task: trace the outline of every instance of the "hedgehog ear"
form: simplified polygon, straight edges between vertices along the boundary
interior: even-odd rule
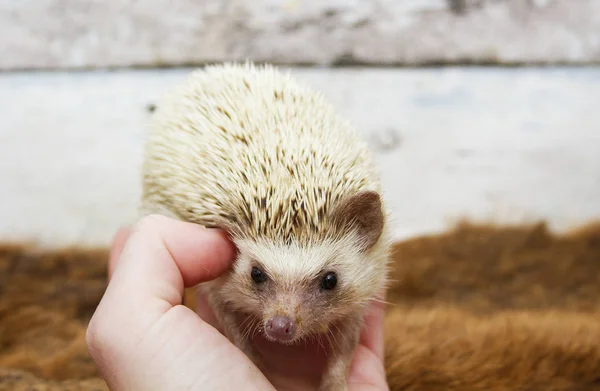
[[[377,192],[371,191],[362,191],[341,201],[334,211],[333,216],[334,221],[340,229],[345,230],[352,228],[356,229],[362,244],[366,250],[370,249],[379,239],[383,231],[384,219],[384,215],[380,196]]]

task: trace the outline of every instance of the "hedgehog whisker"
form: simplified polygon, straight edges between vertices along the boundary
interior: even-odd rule
[[[243,334],[243,338],[245,339],[249,339],[251,335],[251,330],[253,329],[254,325],[252,321],[250,321],[244,326],[243,330],[244,330]]]
[[[395,306],[398,304],[391,302],[379,299],[372,299],[371,301],[382,304]]]
[[[253,324],[253,326],[251,330],[251,336],[253,337],[259,333],[263,332],[262,327],[262,322],[258,321],[260,320],[255,320]]]
[[[320,347],[324,350],[326,356],[328,351],[321,338],[321,334],[320,336],[319,333],[313,332],[311,332],[310,336],[316,339]]]
[[[330,330],[327,332],[332,334],[330,335],[333,337],[335,344],[335,346],[338,346],[339,344],[335,335],[334,331],[330,329]],[[341,333],[341,331],[338,326],[337,324],[332,324],[332,325],[336,330],[339,333]]]

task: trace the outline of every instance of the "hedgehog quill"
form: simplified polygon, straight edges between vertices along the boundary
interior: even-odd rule
[[[330,391],[345,390],[350,361],[358,342],[363,317],[368,306],[386,288],[390,238],[379,175],[370,151],[349,122],[340,116],[324,96],[270,65],[260,66],[248,63],[213,65],[193,72],[160,103],[154,112],[144,154],[141,214],[156,213],[226,231],[238,249],[238,255],[230,271],[217,279],[199,286],[206,294],[228,338],[260,367],[261,359],[250,337],[261,332],[267,340],[292,345],[309,338],[324,338],[331,346],[320,389]]]

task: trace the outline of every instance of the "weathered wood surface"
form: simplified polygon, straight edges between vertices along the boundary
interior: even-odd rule
[[[558,231],[600,216],[600,69],[432,69],[422,70],[358,69],[332,70],[293,69],[294,74],[325,92],[339,108],[351,118],[376,151],[397,235],[403,237],[440,230],[461,217],[510,223],[545,218]],[[183,78],[189,70],[131,71],[29,74],[29,73],[0,74],[0,171],[0,238],[33,239],[52,244],[87,243],[106,244],[118,226],[134,218],[139,194],[139,165],[149,105]]]
[[[284,64],[321,64],[352,63],[375,64],[411,64],[460,62],[515,63],[600,63],[600,0],[251,0],[149,0],[143,1],[5,0],[0,3],[0,69],[107,67],[145,66],[150,67],[249,59]]]

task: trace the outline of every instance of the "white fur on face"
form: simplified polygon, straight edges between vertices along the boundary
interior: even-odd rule
[[[297,242],[287,245],[263,241],[242,240],[237,243],[240,255],[234,267],[232,285],[240,295],[240,308],[264,317],[272,316],[278,311],[282,311],[289,316],[301,316],[322,324],[333,318],[351,313],[372,298],[378,288],[385,282],[385,264],[371,255],[360,252],[357,241],[351,236],[339,240],[303,245]],[[253,266],[257,266],[268,276],[263,290],[257,294],[250,274]],[[336,287],[329,292],[323,292],[320,286],[321,280],[327,272],[335,272],[338,280]],[[300,314],[307,311],[313,313],[309,316]],[[329,312],[319,314],[320,309]]]
[[[351,248],[344,247],[342,242],[326,242],[302,246],[296,242],[289,244],[280,244],[264,241],[255,241],[245,240],[239,244],[240,254],[243,254],[236,266],[239,273],[250,269],[253,262],[267,273],[272,281],[282,288],[291,285],[312,280],[318,277],[326,271],[344,269],[344,263],[356,263],[356,255]]]

